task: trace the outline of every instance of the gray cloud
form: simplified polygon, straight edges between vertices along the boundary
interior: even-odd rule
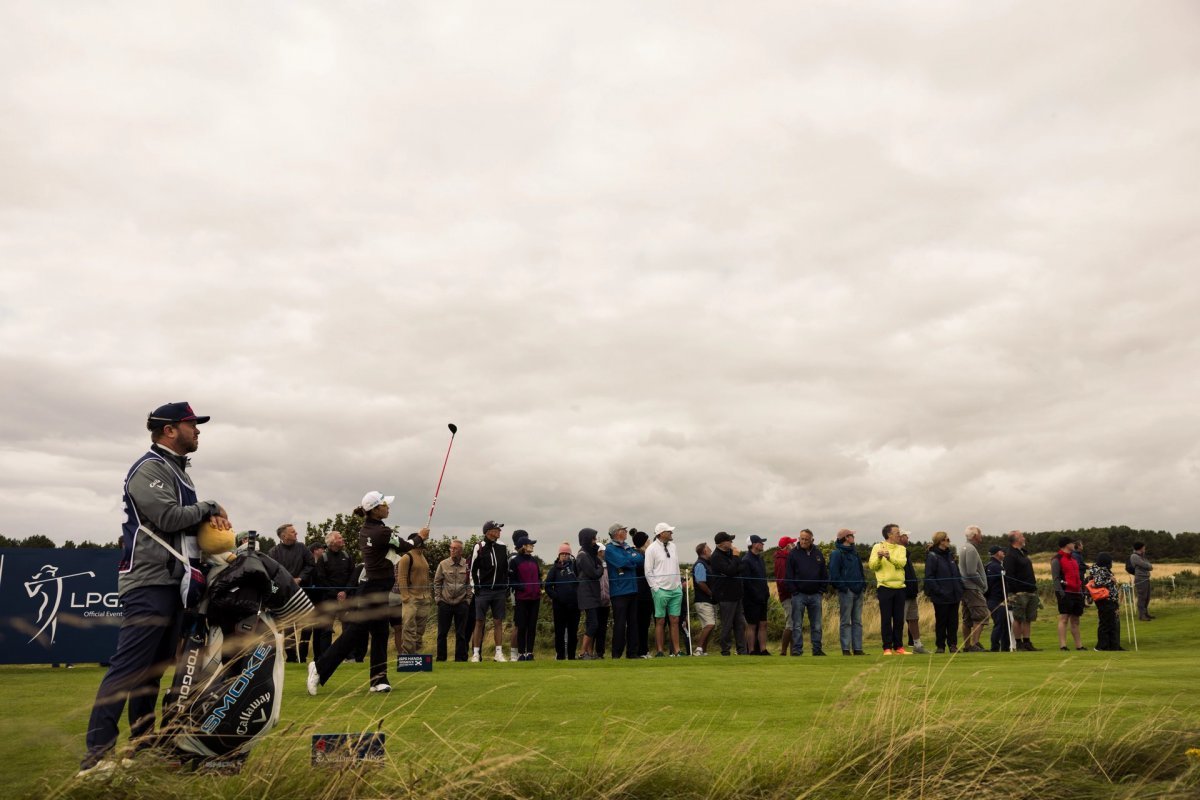
[[[1197,88],[1196,9],[1167,2],[1131,15],[1122,3],[1089,4],[1088,12],[1016,2],[964,8],[951,3],[743,8],[536,5],[517,17],[503,7],[378,5],[10,7],[0,17],[0,345],[0,533],[103,540],[118,531],[120,478],[143,444],[142,415],[161,402],[185,398],[212,416],[195,463],[201,491],[228,506],[237,526],[264,529],[348,511],[369,488],[397,494],[395,521],[422,522],[445,448],[449,420],[461,425],[434,528],[468,534],[489,517],[534,531],[546,551],[584,525],[675,523],[686,544],[722,529],[778,535],[811,526],[825,540],[841,525],[872,532],[891,519],[921,533],[979,523],[987,530],[1121,523],[1179,530],[1195,528],[1197,337]]]

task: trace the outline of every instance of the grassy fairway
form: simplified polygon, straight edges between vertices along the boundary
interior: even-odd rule
[[[136,782],[79,782],[71,779],[82,751],[84,726],[101,672],[96,666],[67,671],[38,667],[0,667],[0,755],[6,796],[323,798],[356,797],[838,797],[1103,798],[1200,797],[1200,761],[1184,752],[1200,746],[1200,708],[1195,688],[1200,673],[1200,607],[1194,604],[1158,604],[1158,621],[1139,626],[1141,653],[1058,652],[1049,620],[1035,625],[1034,642],[1048,649],[1040,653],[882,658],[876,642],[869,657],[773,658],[731,657],[561,663],[546,659],[524,664],[437,665],[434,673],[397,677],[390,696],[367,695],[365,665],[345,664],[316,698],[306,696],[302,668],[289,665],[283,721],[239,776],[182,775],[139,759]],[[307,765],[310,733],[375,730],[387,733],[388,765],[357,771],[314,770]],[[1094,637],[1094,611],[1083,619],[1088,642]]]

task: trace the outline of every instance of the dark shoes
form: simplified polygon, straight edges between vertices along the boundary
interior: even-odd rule
[[[865,651],[861,650],[854,650],[853,653],[854,656],[864,656],[866,655]]]
[[[822,649],[818,648],[814,648],[812,655],[815,656],[824,656],[826,655]]]
[[[842,651],[842,655],[845,656],[851,656],[852,654],[850,650],[843,649]]]

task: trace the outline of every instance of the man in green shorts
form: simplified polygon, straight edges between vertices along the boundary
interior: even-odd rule
[[[1040,603],[1037,593],[1037,586],[1032,563],[1024,551],[1026,541],[1021,531],[1011,531],[1008,536],[1010,543],[1004,561],[1004,578],[1007,585],[1008,603],[1014,621],[1012,635],[1016,642],[1016,650],[1037,651],[1030,640],[1031,623],[1036,620]]]
[[[679,655],[679,620],[682,598],[682,586],[680,576],[677,547],[672,542],[674,527],[664,522],[655,525],[655,539],[647,548],[645,556],[645,570],[647,582],[651,589],[654,606],[655,624],[656,657],[664,657],[664,627],[670,627],[671,657]]]

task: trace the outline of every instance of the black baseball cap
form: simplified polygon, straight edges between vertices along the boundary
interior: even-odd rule
[[[504,524],[489,520],[482,525],[482,531],[485,535],[489,530],[496,529],[502,529],[504,526]]]
[[[718,533],[714,537],[714,544],[720,544],[724,542],[733,541],[734,537],[726,532],[723,531]]]
[[[166,425],[189,421],[200,424],[210,421],[211,416],[197,416],[187,401],[181,401],[163,405],[150,412],[147,418],[147,429],[152,430],[163,427]]]

